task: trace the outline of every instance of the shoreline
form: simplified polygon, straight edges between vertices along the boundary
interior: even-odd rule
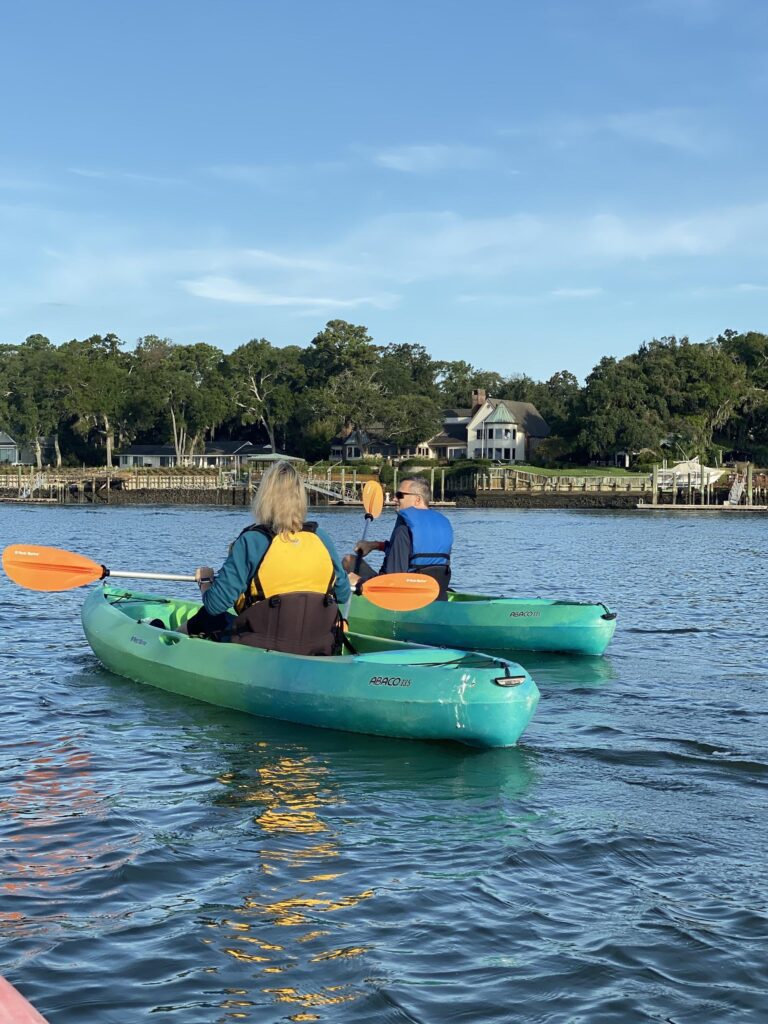
[[[501,493],[458,494],[453,501],[433,502],[433,508],[474,510],[491,509],[617,511],[700,511],[715,512],[766,511],[765,506],[687,505],[674,504],[670,501],[657,504],[643,503],[641,494],[581,493],[549,493],[499,492]],[[78,495],[78,500],[62,501],[42,495],[38,497],[21,497],[6,490],[0,491],[0,505],[18,505],[56,507],[115,508],[148,506],[187,507],[246,508],[250,505],[250,494],[246,488],[227,488],[221,490],[155,489],[119,490]],[[330,502],[308,506],[314,510],[359,510],[363,506],[358,502]]]

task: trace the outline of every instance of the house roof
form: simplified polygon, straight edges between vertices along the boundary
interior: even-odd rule
[[[238,456],[264,460],[275,455],[270,445],[255,445],[250,442],[238,441],[208,442],[204,449],[204,455]],[[155,444],[153,445],[132,445],[120,450],[119,455],[150,456],[176,456],[175,446],[168,444]],[[277,452],[277,457],[289,459],[294,458]]]
[[[256,445],[246,441],[239,440],[235,441],[221,441],[205,443],[204,454],[241,455],[263,453],[271,453],[272,449],[270,445]]]
[[[494,407],[494,412],[499,404],[503,404],[513,416],[514,420],[527,435],[540,438],[549,436],[552,430],[532,403],[497,399],[487,399]]]
[[[445,423],[441,432],[429,439],[428,443],[432,445],[451,444],[460,443],[466,445],[467,439],[467,431],[466,424],[452,423]]]
[[[508,408],[505,403],[499,402],[490,414],[485,419],[484,423],[503,424],[509,424],[516,423],[516,419]]]
[[[368,445],[372,440],[365,431],[360,432],[354,429],[350,433],[344,436],[340,435],[334,438],[331,442],[331,446],[337,447],[347,445]]]
[[[147,455],[145,456],[158,455],[164,456],[171,455],[176,456],[176,450],[174,446],[167,444],[163,445],[157,444],[151,444],[149,445],[132,445],[119,451],[118,455]]]
[[[0,444],[7,445],[16,445],[16,442],[6,433],[0,430]]]

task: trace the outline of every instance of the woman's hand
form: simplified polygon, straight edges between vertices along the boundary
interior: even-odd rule
[[[211,586],[214,581],[214,571],[211,567],[205,566],[200,566],[195,571],[195,579],[199,586],[201,593],[203,593]]]

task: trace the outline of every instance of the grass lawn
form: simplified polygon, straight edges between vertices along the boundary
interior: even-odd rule
[[[555,476],[583,477],[590,476],[645,476],[649,473],[641,471],[629,471],[625,469],[612,467],[575,467],[564,469],[548,468],[519,464],[509,467],[523,472],[550,477]]]

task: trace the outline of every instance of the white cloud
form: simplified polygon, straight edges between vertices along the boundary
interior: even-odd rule
[[[307,307],[318,310],[329,309],[352,309],[362,306],[374,306],[380,308],[388,308],[395,304],[398,297],[389,293],[377,296],[366,296],[350,298],[287,295],[265,291],[258,287],[227,277],[206,276],[202,278],[180,282],[183,288],[191,294],[199,297],[222,302],[264,306]]]
[[[520,137],[530,136],[542,138],[550,145],[560,148],[603,136],[615,136],[631,142],[645,143],[695,155],[710,153],[722,142],[721,133],[712,123],[709,111],[680,107],[606,113],[582,117],[559,118],[500,129],[498,135]]]
[[[321,247],[282,243],[274,248],[254,230],[252,246],[166,245],[154,226],[102,220],[17,202],[0,204],[0,253],[8,270],[0,284],[0,304],[15,310],[26,304],[65,302],[94,310],[110,307],[165,308],[186,294],[234,308],[239,305],[283,309],[295,315],[316,310],[394,307],[406,293],[415,296],[418,283],[429,282],[446,291],[446,300],[512,305],[587,301],[602,294],[594,282],[645,262],[655,274],[684,267],[689,280],[699,275],[698,265],[706,266],[709,280],[720,264],[731,292],[757,292],[765,286],[749,282],[750,266],[762,266],[768,251],[768,203],[697,211],[680,218],[648,213],[631,217],[613,213],[576,214],[566,217],[527,213],[496,217],[467,217],[452,211],[393,214],[362,221]],[[20,243],[24,254],[23,273],[12,274]],[[201,233],[190,224],[188,236],[197,240]],[[746,279],[739,285],[732,284],[737,273]],[[13,250],[3,241],[16,238]]]
[[[595,297],[603,293],[603,289],[598,287],[578,288],[566,288],[553,289],[549,294],[553,297],[567,299],[586,299]]]
[[[128,181],[142,183],[165,185],[176,185],[185,184],[185,180],[177,177],[151,175],[143,173],[120,171],[105,171],[100,169],[72,167],[67,169],[69,174],[94,180],[115,181]]]
[[[300,163],[250,164],[221,164],[204,167],[203,173],[215,179],[268,191],[283,190],[292,191],[298,188],[304,189],[313,183],[315,178],[338,174],[346,170],[349,165],[345,161],[337,160],[309,161]]]
[[[434,144],[430,145],[406,145],[384,149],[373,154],[373,159],[376,164],[388,169],[411,174],[431,174],[445,171],[477,169],[491,165],[495,159],[492,150],[480,147],[457,145]]]
[[[468,277],[504,275],[536,268],[586,265],[597,267],[623,262],[658,260],[688,256],[705,257],[735,249],[765,253],[768,228],[768,203],[698,213],[685,218],[623,217],[616,214],[597,214],[583,217],[551,218],[526,214],[496,218],[466,218],[452,212],[394,215],[377,218],[352,231],[336,248],[337,258],[376,278],[405,282],[448,276]]]
[[[589,288],[560,288],[528,294],[509,292],[462,293],[456,296],[456,302],[463,304],[479,304],[499,306],[519,306],[548,303],[554,298],[566,300],[572,299],[579,300],[594,298],[603,294],[603,289],[598,287]]]

